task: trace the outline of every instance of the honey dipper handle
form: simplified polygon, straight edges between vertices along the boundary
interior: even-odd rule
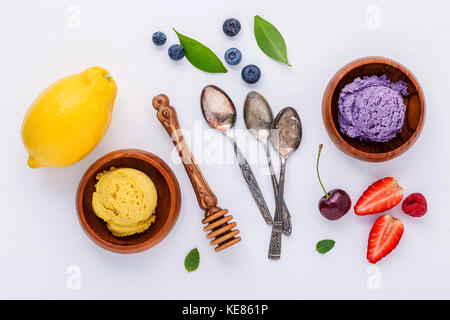
[[[170,136],[181,158],[192,185],[198,201],[199,206],[203,209],[206,210],[217,206],[217,198],[210,188],[202,174],[184,138],[180,128],[175,108],[171,106],[168,98],[165,94],[161,94],[153,98],[152,105],[157,111],[157,117]]]

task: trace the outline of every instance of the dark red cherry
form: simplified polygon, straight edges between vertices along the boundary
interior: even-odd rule
[[[326,218],[330,220],[338,220],[343,216],[350,210],[351,206],[351,200],[348,194],[344,190],[338,189],[333,189],[327,193],[329,197],[325,195],[320,199],[319,204],[319,209],[321,214]]]
[[[318,179],[321,186],[325,194],[319,201],[319,210],[322,215],[326,218],[330,220],[338,220],[343,216],[350,210],[351,206],[351,200],[348,194],[344,190],[340,189],[334,189],[329,192],[326,191],[322,183],[319,173],[319,161],[323,145],[320,143],[316,167]]]

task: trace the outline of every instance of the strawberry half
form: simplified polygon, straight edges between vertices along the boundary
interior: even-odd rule
[[[404,192],[402,188],[399,185],[397,180],[391,177],[387,177],[377,181],[370,186],[368,188],[363,194],[355,205],[354,210],[357,215],[365,215],[383,212],[392,208],[401,202]]]
[[[368,244],[367,258],[369,262],[374,263],[380,260],[391,252],[398,244],[402,236],[404,229],[403,224],[400,219],[393,218],[391,215],[384,215],[377,219],[374,224],[370,232]]]

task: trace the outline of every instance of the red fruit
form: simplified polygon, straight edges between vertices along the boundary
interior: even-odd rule
[[[404,191],[399,185],[397,180],[391,177],[387,177],[377,181],[370,186],[368,188],[363,194],[355,205],[354,210],[357,215],[366,215],[370,214],[379,213],[390,209],[399,204],[403,197]]]
[[[402,210],[407,214],[413,217],[420,217],[426,214],[427,210],[427,203],[425,198],[422,194],[418,193],[414,193],[410,195],[404,200],[404,201],[402,205]]]
[[[318,154],[316,167],[318,179],[321,186],[323,190],[325,195],[319,200],[319,210],[322,215],[326,218],[333,221],[339,219],[345,215],[350,210],[351,206],[351,200],[348,194],[344,190],[340,189],[334,189],[328,192],[327,192],[322,183],[319,172],[319,160],[323,146],[324,145],[320,144]]]
[[[398,244],[402,236],[404,229],[404,227],[400,219],[393,218],[391,215],[384,215],[377,219],[370,232],[368,244],[367,258],[369,262],[374,263],[380,260],[391,252]]]

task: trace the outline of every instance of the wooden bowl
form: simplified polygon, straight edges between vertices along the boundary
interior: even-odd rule
[[[77,192],[76,203],[79,219],[82,226],[89,237],[97,244],[103,248],[118,253],[134,253],[143,251],[154,246],[164,239],[173,227],[178,217],[181,204],[181,195],[178,182],[173,172],[164,161],[152,153],[136,149],[124,149],[109,153],[97,160],[85,173],[80,182]],[[156,213],[156,220],[145,232],[124,237],[116,237],[108,230],[104,221],[95,215],[92,206],[92,196],[95,190],[96,179],[96,175],[104,170],[108,170],[112,167],[121,168],[133,168],[141,171],[148,175],[155,185],[157,190],[158,198]]]
[[[422,129],[425,116],[425,101],[423,92],[417,80],[414,76],[407,68],[396,62],[390,59],[382,57],[365,57],[353,61],[341,68],[333,77],[330,81],[324,93],[322,105],[322,114],[324,123],[327,131],[331,139],[340,150],[349,155],[358,159],[371,162],[380,162],[392,159],[402,154],[411,147],[418,137]],[[351,138],[340,132],[338,120],[338,102],[340,93],[343,87],[352,82],[355,78],[375,75],[380,76],[386,74],[389,79],[393,82],[400,80],[406,81],[408,88],[409,96],[404,98],[406,109],[404,126],[401,132],[393,139],[385,143],[367,141]]]

